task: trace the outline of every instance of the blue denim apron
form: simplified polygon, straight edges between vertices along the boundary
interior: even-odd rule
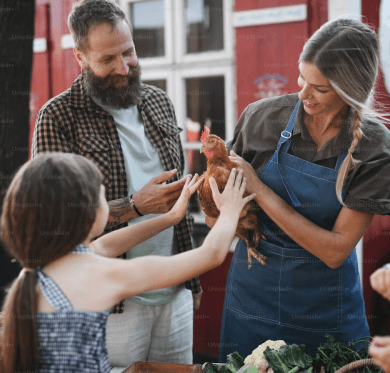
[[[355,248],[339,269],[332,269],[319,259],[301,247],[283,232],[263,211],[259,215],[267,241],[261,240],[257,250],[268,257],[266,267],[254,259],[252,268],[248,270],[248,261],[246,243],[241,238],[236,247],[227,279],[222,321],[219,362],[226,362],[226,355],[236,351],[245,358],[259,345],[268,340],[283,340],[288,344],[306,344],[305,352],[313,357],[317,348],[326,342],[325,334],[333,335],[337,341],[347,344],[353,340],[369,334]],[[331,231],[342,207],[336,196],[335,187],[338,171],[347,154],[344,150],[339,156],[334,170],[301,159],[287,153],[291,143],[290,139],[300,101],[298,101],[285,130],[282,134],[275,152],[259,175],[260,180],[303,216],[320,227]]]

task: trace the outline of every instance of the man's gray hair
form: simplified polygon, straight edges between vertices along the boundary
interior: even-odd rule
[[[114,1],[108,0],[81,0],[73,4],[72,10],[68,17],[68,26],[71,32],[76,48],[85,53],[88,51],[88,36],[91,30],[96,26],[102,23],[107,23],[114,29],[119,22],[123,20],[129,25],[131,33],[133,31],[130,23],[122,9]]]

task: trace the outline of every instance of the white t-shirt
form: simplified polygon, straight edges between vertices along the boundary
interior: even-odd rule
[[[135,194],[154,177],[160,175],[164,170],[160,159],[158,153],[146,136],[143,121],[136,105],[127,109],[113,109],[104,105],[95,96],[90,98],[108,113],[112,115],[116,124],[124,157],[128,188],[128,195]],[[173,242],[174,228],[171,227],[127,251],[127,259],[148,255],[170,256],[176,252],[177,248],[173,252]],[[155,290],[129,298],[134,302],[146,305],[164,304],[172,301],[173,297],[183,286],[175,286],[167,288]],[[128,221],[128,226],[160,215],[162,214],[149,214],[144,216],[135,218]]]

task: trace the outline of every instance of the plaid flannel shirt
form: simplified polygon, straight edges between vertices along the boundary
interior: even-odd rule
[[[42,107],[37,116],[33,137],[31,158],[42,152],[62,152],[75,153],[85,156],[94,162],[102,172],[106,189],[106,197],[108,201],[123,198],[128,196],[124,158],[114,118],[93,102],[89,96],[85,94],[82,84],[81,74],[68,90],[50,100]],[[142,116],[146,135],[157,151],[165,171],[177,169],[177,173],[170,182],[178,180],[182,177],[184,169],[184,156],[179,133],[183,130],[178,127],[173,106],[165,92],[152,86],[142,84],[142,99],[138,109]],[[174,226],[174,235],[178,238],[179,252],[183,252],[193,249],[190,237],[192,233],[193,217],[187,212],[186,217],[178,225]],[[200,279],[196,277],[186,282],[186,288],[191,290],[194,294],[201,293]],[[122,313],[124,308],[124,301],[114,307],[113,313]],[[127,222],[115,227],[105,230],[104,234],[127,226]],[[119,257],[126,259],[126,252]]]

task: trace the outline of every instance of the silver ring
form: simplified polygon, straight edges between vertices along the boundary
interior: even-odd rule
[[[282,130],[281,136],[287,139],[291,138],[292,134],[292,133],[285,130],[283,132]],[[284,133],[287,133],[288,135],[289,136],[285,136]]]

